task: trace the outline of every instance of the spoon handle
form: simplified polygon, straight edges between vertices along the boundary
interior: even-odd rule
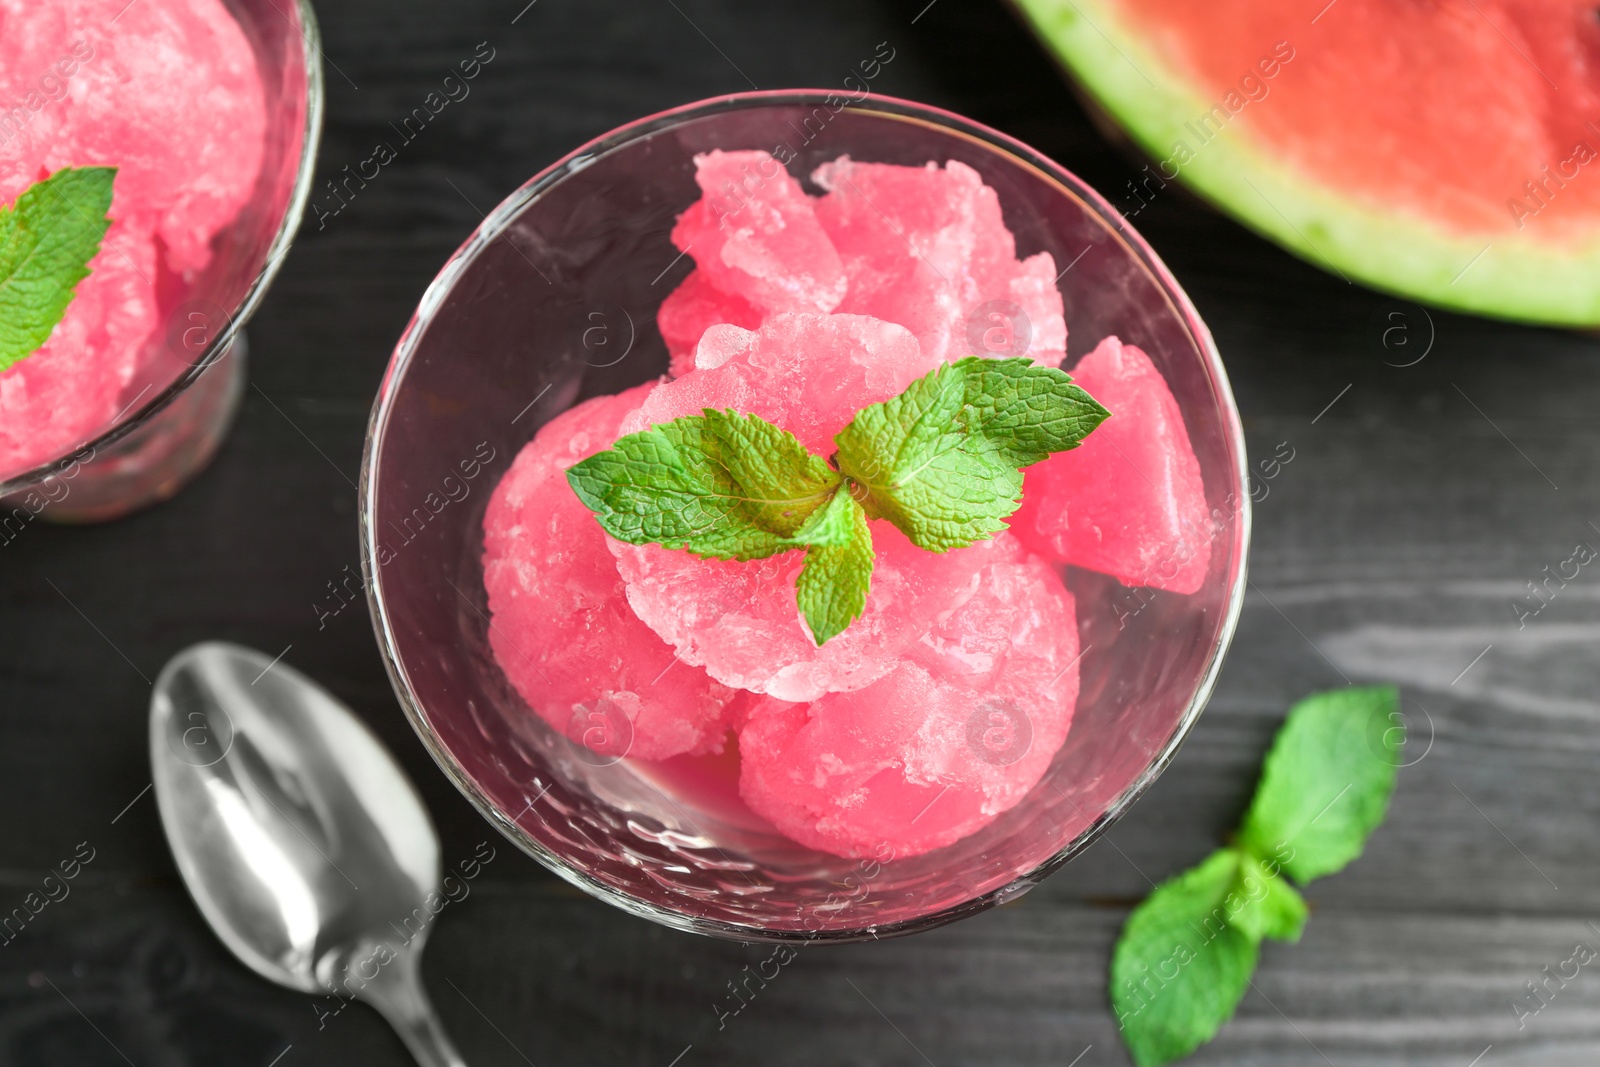
[[[357,996],[375,1007],[388,1021],[421,1067],[466,1067],[465,1062],[443,1029],[421,982],[415,953],[405,952],[380,971],[378,977],[363,988]]]

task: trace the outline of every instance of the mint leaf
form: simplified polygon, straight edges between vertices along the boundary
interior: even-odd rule
[[[867,491],[863,503],[869,515],[893,522],[917,546],[940,552],[974,543],[999,531],[1021,502],[1022,468],[1075,446],[1109,414],[1062,371],[1019,358],[997,360],[967,357],[929,373],[891,400],[862,409],[837,437],[839,469]]]
[[[48,339],[74,297],[77,284],[89,274],[88,263],[95,257],[111,221],[107,219],[116,167],[64,168],[23,192],[10,208],[0,208],[0,370],[6,369],[38,350]]]
[[[1234,900],[1229,922],[1255,941],[1264,938],[1289,941],[1299,941],[1309,913],[1307,904],[1295,888],[1256,857],[1248,853],[1241,853],[1237,875],[1231,891]]]
[[[702,416],[686,416],[619,439],[610,449],[583,460],[566,471],[569,484],[612,537],[633,544],[657,543],[712,558],[746,560],[760,558],[794,547],[785,539],[799,530],[811,514],[827,502],[841,482],[838,474],[819,458],[808,453],[794,436],[756,417],[709,410]]]
[[[805,563],[796,583],[797,604],[818,647],[847,628],[864,609],[874,562],[871,533],[866,512],[849,492],[838,492],[791,541],[808,544]]]
[[[931,372],[894,399],[862,409],[837,437],[839,469],[865,489],[864,507],[869,515],[891,521],[917,546],[939,552],[972,544],[1005,528],[1003,520],[1020,504],[1022,473],[985,439],[969,433],[962,418],[968,391],[966,375],[961,365],[946,365]]]
[[[915,381],[895,398],[863,408],[834,439],[839,448],[837,459],[842,469],[868,490],[893,487],[917,475],[930,457],[959,446],[960,438],[954,425],[965,403],[966,373],[954,365],[944,365]]]
[[[991,359],[969,355],[955,364],[964,371],[966,382],[964,422],[969,433],[981,436],[996,446],[1007,461],[1021,468],[1039,462],[1052,453],[1073,449],[1107,417],[1110,413],[1060,369],[1034,364],[1026,358]]]
[[[820,509],[841,480],[822,458],[810,454],[792,434],[756,416],[706,409],[703,416],[707,430],[713,435],[719,447],[715,456],[734,483],[753,495],[742,501],[748,515],[756,525],[786,538],[802,528],[812,514]]]
[[[1263,775],[1239,836],[1240,846],[1262,857],[1271,857],[1300,884],[1338,871],[1361,853],[1368,834],[1382,822],[1395,783],[1402,732],[1398,727],[1398,692],[1392,687],[1350,688],[1311,695],[1292,708],[1265,762]]]
[[[1138,1067],[1157,1067],[1189,1054],[1214,1036],[1231,1016],[1248,985],[1257,961],[1258,940],[1229,922],[1226,904],[1238,880],[1241,857],[1235,849],[1220,849],[1198,866],[1163,883],[1130,915],[1115,946],[1110,971],[1110,995],[1124,1039]]]

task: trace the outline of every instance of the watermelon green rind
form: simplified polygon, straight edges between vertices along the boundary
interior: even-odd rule
[[[1198,149],[1184,124],[1218,103],[1174,74],[1104,0],[1012,0],[1035,31],[1091,95],[1154,158],[1167,159],[1180,139],[1196,151],[1177,178],[1258,232],[1305,259],[1346,279],[1447,308],[1535,323],[1576,326],[1600,326],[1600,240],[1565,247],[1534,240],[1527,231],[1468,236],[1411,215],[1382,211],[1346,196],[1272,158],[1269,147],[1251,140],[1245,114]]]

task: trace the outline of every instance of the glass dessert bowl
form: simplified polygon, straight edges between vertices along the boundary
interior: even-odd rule
[[[956,116],[891,98],[794,91],[722,97],[636,122],[582,148],[539,175],[501,204],[440,272],[399,344],[375,405],[360,486],[364,566],[378,639],[400,702],[440,766],[503,833],[566,879],[626,910],[684,929],[739,939],[852,939],[910,932],[961,917],[1022,893],[1087,846],[1144,791],[1170,760],[1206,701],[1241,607],[1249,523],[1242,432],[1220,361],[1205,327],[1159,260],[1116,212],[1074,177],[1022,144]],[[1076,677],[1076,701],[1016,796],[941,838],[841,841],[775,825],[775,805],[751,795],[733,735],[684,755],[642,759],[646,722],[585,704],[535,712],[521,694],[551,683],[565,636],[558,625],[529,650],[527,674],[511,663],[528,637],[485,586],[485,530],[516,530],[495,518],[497,486],[538,430],[585,398],[608,397],[661,378],[673,359],[677,382],[650,393],[651,401],[744,357],[685,347],[656,328],[657,310],[696,268],[694,235],[674,225],[701,196],[696,157],[717,151],[770,151],[811,196],[849,184],[870,221],[872,165],[943,166],[991,189],[1021,265],[1049,262],[1043,288],[1059,290],[1069,371],[1093,350],[1100,364],[1137,351],[1169,402],[1195,480],[1191,503],[1205,532],[1203,563],[1188,548],[1164,570],[1185,577],[1155,590],[1074,565],[1045,572],[1072,594],[1049,660]],[[801,672],[734,680],[703,644],[673,642],[664,672],[633,685],[656,701],[703,670],[750,693],[710,687],[731,710],[725,728],[743,731],[773,710],[831,695],[836,677]],[[1060,332],[1009,302],[981,299],[945,337],[954,348],[1059,363]],[[1039,720],[981,699],[954,734],[972,767],[1022,767]],[[716,335],[757,347],[770,332],[817,339],[828,322],[779,315]],[[623,562],[629,605],[664,638],[657,587]],[[630,403],[622,398],[567,415],[552,430],[611,404],[617,417],[560,467],[607,446]],[[962,614],[932,605],[923,629]],[[866,170],[816,170],[847,155]],[[882,336],[918,349],[907,330],[895,325]],[[843,685],[872,697],[877,676]],[[594,692],[622,687],[594,677]],[[625,653],[617,672],[638,674]]]
[[[115,518],[171,496],[209,462],[231,422],[247,379],[244,329],[291,245],[310,190],[323,106],[317,28],[309,0],[281,4],[270,0],[195,0],[174,8],[121,11],[108,33],[97,9],[33,9],[17,33],[32,35],[30,56],[10,74],[44,88],[0,122],[0,181],[9,203],[27,182],[68,167],[117,167],[110,228],[72,302],[44,346],[0,374],[0,543],[37,517],[72,523]],[[175,88],[168,63],[173,52],[194,55]]]

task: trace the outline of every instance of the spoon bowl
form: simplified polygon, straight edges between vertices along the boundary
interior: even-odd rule
[[[428,813],[410,782],[373,734],[337,699],[301,673],[254,650],[218,641],[191,646],[167,663],[154,687],[150,718],[150,757],[161,819],[180,872],[203,916],[233,954],[261,976],[294,990],[368,1002],[385,1015],[424,1067],[458,1067],[463,1063],[440,1027],[420,982],[418,960],[440,900],[440,846]]]

